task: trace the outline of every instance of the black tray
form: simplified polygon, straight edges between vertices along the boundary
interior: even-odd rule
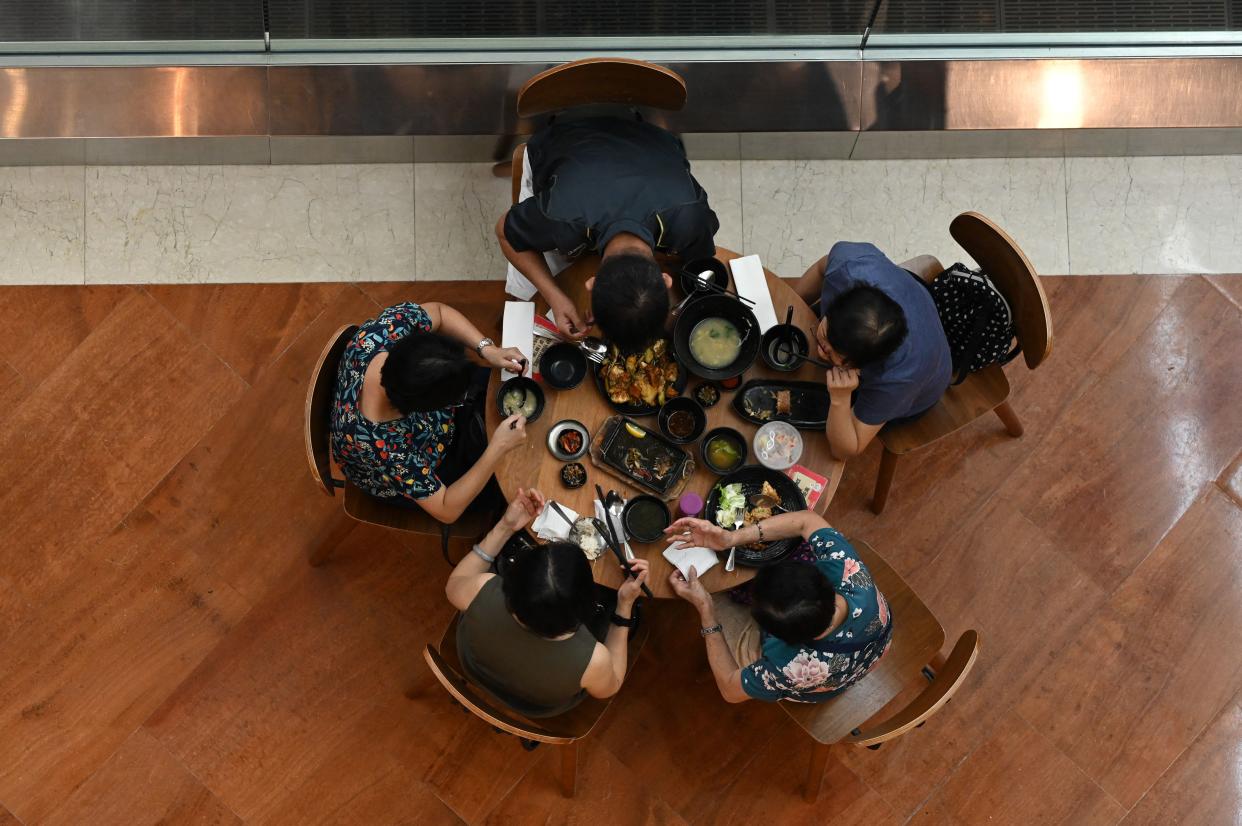
[[[683,472],[691,458],[684,449],[668,440],[659,432],[619,417],[610,432],[605,435],[600,447],[600,459],[611,468],[637,485],[653,491],[662,496],[683,478]],[[648,480],[632,472],[625,466],[624,459],[626,453],[631,447],[640,450],[648,459],[662,452],[667,454],[673,461],[673,465],[662,480]],[[640,439],[634,437],[624,428],[627,422],[644,431],[646,436]]]
[[[823,429],[827,422],[830,399],[826,386],[822,383],[765,379],[747,381],[734,395],[732,404],[736,412],[744,419],[756,424],[762,424],[771,421],[784,421],[798,429],[813,430]],[[774,392],[778,390],[791,390],[791,411],[787,414],[777,414]],[[746,400],[749,394],[752,409],[772,412],[767,419],[747,411]]]
[[[613,402],[608,395],[602,374],[604,365],[594,365],[592,372],[594,376],[596,385],[601,395],[608,404],[620,413],[629,416],[642,416],[653,415],[659,411],[659,405],[653,406],[639,404],[620,404]],[[679,396],[683,395],[689,379],[689,373],[683,365],[678,364],[678,376],[673,385]]]
[[[768,481],[781,497],[781,505],[787,512],[806,510],[805,498],[795,482],[781,472],[769,469],[759,465],[747,465],[720,479],[707,496],[704,512],[705,518],[714,523],[719,505],[720,491],[723,486],[741,482],[743,492],[747,498],[761,492],[763,481]],[[768,542],[761,550],[739,547],[736,553],[736,563],[752,567],[761,567],[772,564],[782,559],[797,548],[803,542],[799,537]],[[732,530],[731,524],[727,529]]]

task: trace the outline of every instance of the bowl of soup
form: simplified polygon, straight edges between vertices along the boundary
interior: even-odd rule
[[[701,454],[706,465],[711,471],[719,475],[725,475],[742,466],[747,456],[747,441],[738,430],[727,427],[720,427],[712,430],[704,435],[701,446]]]
[[[672,441],[679,444],[691,443],[702,434],[706,427],[706,413],[700,405],[688,396],[681,396],[669,400],[660,408],[657,418],[658,425],[663,434]]]
[[[629,537],[639,542],[654,542],[664,538],[664,530],[672,522],[667,505],[662,500],[650,495],[640,495],[629,499],[622,512],[622,523]]]
[[[497,392],[496,400],[501,416],[505,418],[515,414],[523,415],[528,423],[536,420],[543,410],[545,401],[542,389],[533,379],[523,376],[516,376],[502,383]]]
[[[708,380],[719,381],[738,376],[752,365],[759,352],[761,337],[758,323],[749,307],[731,295],[711,294],[690,303],[678,317],[673,336],[674,353],[678,361],[695,375]]]

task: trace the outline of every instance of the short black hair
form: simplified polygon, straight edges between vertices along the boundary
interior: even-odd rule
[[[602,262],[597,271],[591,297],[592,313],[605,338],[627,353],[639,352],[662,336],[670,309],[668,291],[659,266],[652,257],[628,253],[608,257]]]
[[[414,331],[389,346],[387,359],[381,369],[381,383],[391,403],[404,414],[437,410],[462,400],[470,384],[474,366],[467,356],[462,344],[441,334],[423,331]]]
[[[580,624],[591,617],[595,609],[595,589],[591,566],[578,546],[569,542],[553,542],[546,545],[530,547],[520,552],[507,567],[503,578],[502,587],[507,609],[527,628],[543,637],[558,637],[576,630]]]
[[[760,569],[754,580],[752,616],[763,630],[785,642],[797,645],[809,644],[830,627],[835,610],[835,590],[826,576],[813,563],[797,560],[786,560],[776,565]]]
[[[843,291],[826,309],[827,339],[833,349],[848,361],[850,367],[859,368],[884,361],[902,344],[908,332],[905,315],[900,306],[882,291],[872,286],[860,284]]]

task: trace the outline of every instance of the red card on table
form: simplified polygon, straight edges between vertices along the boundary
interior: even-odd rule
[[[826,477],[799,464],[795,464],[785,471],[786,475],[795,482],[803,493],[809,510],[813,511],[828,482]]]

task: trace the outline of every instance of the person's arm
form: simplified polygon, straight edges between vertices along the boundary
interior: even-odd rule
[[[525,490],[519,488],[515,497],[500,520],[478,544],[483,553],[494,559],[501,551],[508,540],[533,519],[542,509],[545,499],[537,489]],[[450,603],[461,612],[467,609],[485,583],[495,575],[490,572],[491,563],[472,550],[456,566],[449,576],[445,590]]]
[[[629,627],[610,624],[603,646],[597,646],[580,684],[591,696],[602,699],[613,696],[620,688],[624,681],[628,665],[628,653]],[[633,612],[633,606],[648,576],[648,562],[644,559],[636,559],[630,564],[637,576],[627,579],[618,590],[616,614],[623,619],[631,619]]]
[[[533,284],[548,304],[562,333],[579,338],[586,335],[588,325],[584,323],[572,301],[556,284],[542,252],[533,249],[520,251],[515,249],[506,236],[505,224],[509,214],[507,211],[497,222],[495,230],[502,252],[508,261]]]
[[[769,517],[756,524],[732,531],[727,530],[707,520],[685,517],[677,520],[664,531],[669,540],[718,551],[722,551],[734,546],[792,538],[808,539],[816,531],[829,526],[828,522],[819,514],[809,510],[784,513]]]
[[[473,352],[484,336],[473,323],[453,307],[439,302],[430,302],[421,306],[431,320],[431,330],[447,336],[461,343]],[[481,356],[491,367],[507,369],[520,374],[525,368],[523,363],[526,357],[516,348],[503,349],[496,345],[491,345],[483,349]]]
[[[414,501],[437,520],[446,524],[455,522],[488,482],[502,457],[511,450],[523,443],[526,439],[525,418],[517,414],[503,420],[497,428],[482,455],[468,471],[450,485],[441,487],[429,496]]]
[[[811,265],[799,280],[793,285],[793,289],[806,304],[812,305],[820,299],[828,260],[828,256],[823,256]]]
[[[852,406],[853,391],[858,387],[859,375],[857,370],[835,367],[827,371],[826,382],[830,396],[829,413],[825,429],[831,452],[835,458],[843,461],[861,454],[884,425],[874,425],[863,422],[855,416]]]
[[[742,685],[742,671],[721,632],[717,630],[704,636],[709,665],[722,698],[728,703],[739,703],[750,699]],[[696,570],[691,566],[688,580],[675,568],[670,575],[670,584],[677,595],[693,605],[698,611],[701,630],[713,628],[718,624],[715,616],[713,599],[699,581]],[[704,520],[691,520],[683,519],[678,522],[701,522],[708,525]]]

